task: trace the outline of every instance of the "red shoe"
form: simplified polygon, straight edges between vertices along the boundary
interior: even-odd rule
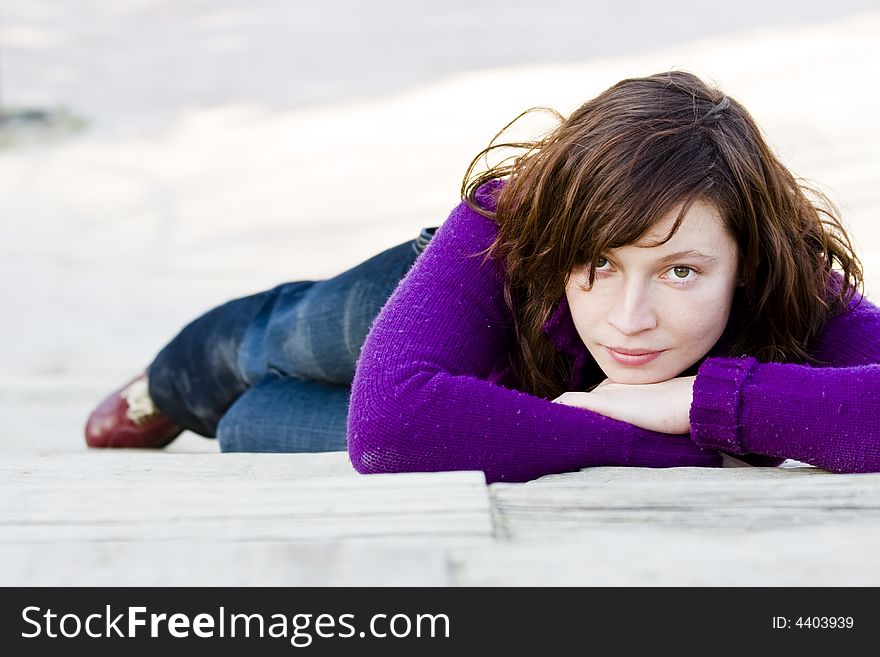
[[[108,396],[91,414],[87,422],[85,430],[86,443],[89,447],[158,448],[165,447],[184,430],[156,408],[149,395],[146,374],[142,373],[120,389]]]

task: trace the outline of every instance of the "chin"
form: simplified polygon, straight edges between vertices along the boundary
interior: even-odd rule
[[[647,377],[630,376],[624,375],[617,377],[609,377],[610,381],[616,383],[632,385],[642,385],[662,382],[668,380],[668,378]]]
[[[635,370],[622,370],[618,367],[611,367],[603,370],[610,381],[616,383],[632,385],[658,383],[674,378],[677,375],[668,375],[662,372],[653,372],[646,370],[639,371]]]

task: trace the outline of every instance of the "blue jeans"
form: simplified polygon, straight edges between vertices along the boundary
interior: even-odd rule
[[[373,319],[434,234],[435,227],[423,229],[418,238],[390,248],[338,276],[326,280],[289,282],[266,291],[230,301],[193,320],[159,353],[148,369],[150,394],[157,408],[183,427],[206,437],[217,437],[222,451],[267,452],[312,452],[345,450],[349,393],[359,352]]]

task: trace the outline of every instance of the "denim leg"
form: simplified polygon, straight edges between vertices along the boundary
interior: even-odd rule
[[[222,417],[217,430],[218,441],[223,452],[312,452],[341,451],[346,449],[346,426],[349,392],[349,387],[299,379],[270,371],[241,396]]]
[[[221,417],[243,393],[272,372],[339,386],[348,386],[353,378],[354,366],[364,339],[374,318],[397,284],[426,246],[436,228],[425,228],[417,239],[391,248],[333,278],[323,281],[301,281],[283,284],[267,291],[231,301],[214,309],[187,325],[159,354],[148,369],[150,393],[158,408],[182,426],[204,436],[215,437]]]
[[[283,299],[276,303],[266,326],[252,324],[245,339],[248,348],[242,352],[243,364],[248,370],[265,371],[271,369],[291,376],[343,386],[350,386],[362,344],[373,321],[399,282],[410,268],[418,255],[411,241],[387,250],[349,270],[330,279],[315,282],[291,303]],[[265,361],[254,363],[252,358],[257,354]]]
[[[265,322],[281,292],[286,292],[289,298],[294,290],[303,291],[311,282],[298,282],[227,302],[207,312],[188,324],[159,353],[147,369],[150,395],[158,408],[181,426],[206,437],[214,437],[218,423],[224,412],[252,383],[241,369],[239,362],[241,340],[248,328],[255,323]]]
[[[241,452],[311,452],[338,451],[346,449],[346,429],[350,386],[361,347],[373,320],[421,251],[413,248],[413,241],[392,248],[333,278],[312,284],[291,302],[281,293],[266,321],[253,321],[242,341],[240,369],[249,373],[268,372],[238,399],[221,419],[218,429],[221,450]]]

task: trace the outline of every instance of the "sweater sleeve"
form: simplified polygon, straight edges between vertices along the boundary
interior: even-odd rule
[[[830,319],[813,349],[814,356],[825,364],[819,367],[797,364],[759,363],[753,358],[708,358],[699,368],[694,387],[694,399],[691,409],[691,437],[697,444],[733,454],[754,454],[794,459],[834,472],[880,472],[880,418],[876,401],[880,395],[880,310],[865,298],[855,300],[848,311]]]
[[[352,386],[348,422],[349,455],[355,468],[362,473],[421,471],[483,470],[488,481],[525,481],[547,474],[601,465],[661,466],[721,466],[721,454],[697,445],[686,435],[676,436],[648,431],[581,409],[560,404],[499,385],[499,372],[508,362],[512,342],[509,313],[503,299],[503,277],[498,264],[473,255],[490,244],[498,230],[494,223],[462,204],[455,209],[379,313],[363,345]]]

